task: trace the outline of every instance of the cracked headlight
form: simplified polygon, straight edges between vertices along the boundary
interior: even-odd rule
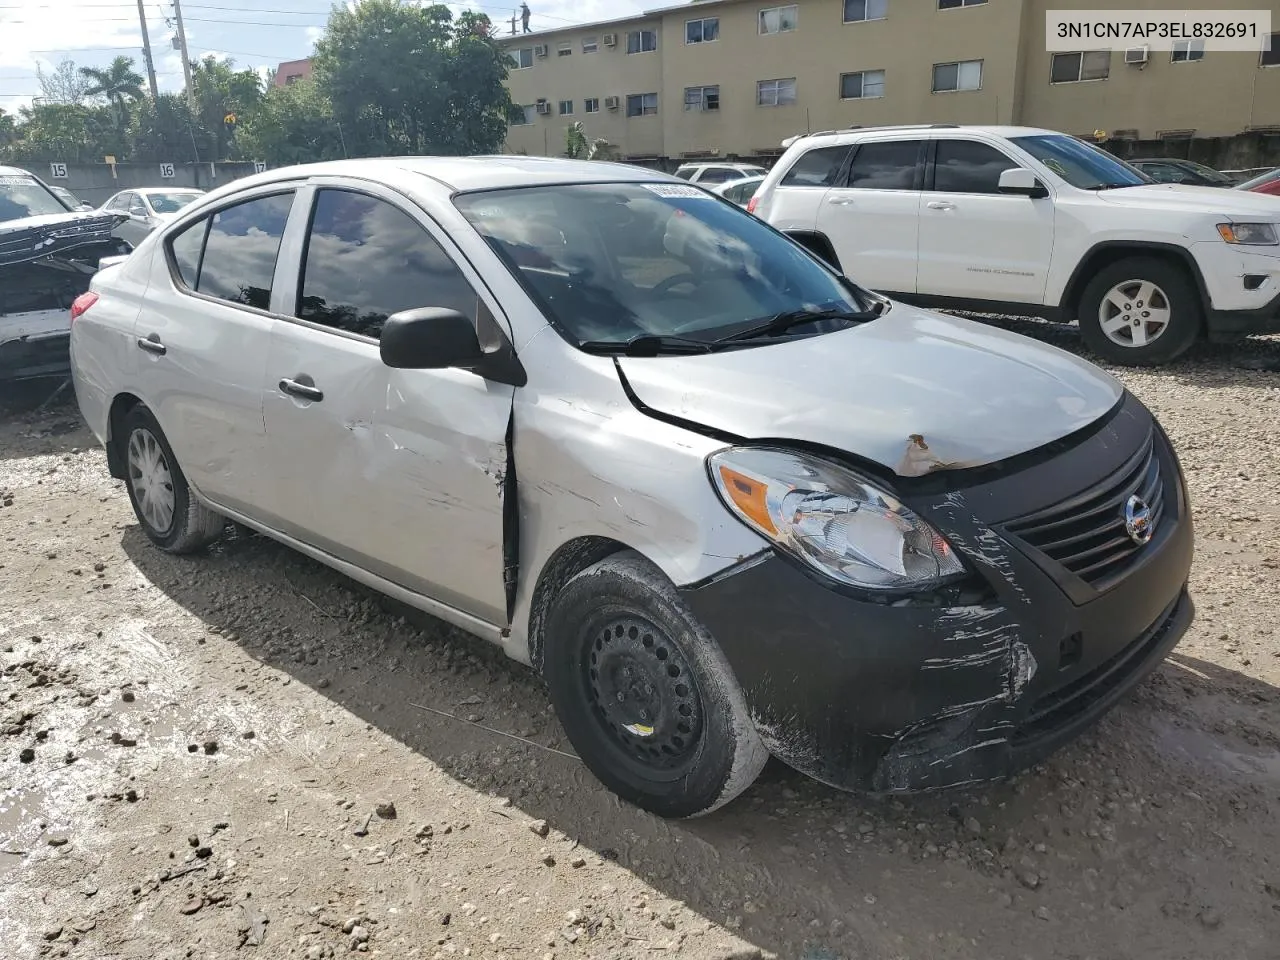
[[[889,590],[928,588],[966,571],[952,546],[931,526],[875,484],[840,465],[808,455],[775,448],[734,447],[713,454],[707,459],[712,481],[725,505],[744,523],[808,565],[839,582],[866,589]]]

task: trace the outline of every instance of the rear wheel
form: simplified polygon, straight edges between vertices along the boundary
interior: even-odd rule
[[[145,534],[161,549],[177,554],[199,550],[218,538],[224,530],[226,519],[207,508],[194,497],[155,417],[145,405],[137,404],[124,417],[122,433],[116,441],[123,446],[122,459],[125,465],[126,485],[133,509]]]
[[[572,578],[554,599],[547,617],[544,669],[555,708],[572,744],[594,775],[622,798],[662,817],[687,817],[708,813],[736,797],[754,781],[769,756],[750,720],[745,700],[722,653],[659,569],[635,552],[627,551],[602,560]]]
[[[1079,321],[1082,336],[1091,350],[1108,361],[1130,365],[1154,365],[1171,361],[1188,350],[1199,336],[1203,321],[1203,311],[1199,294],[1185,269],[1163,260],[1146,257],[1134,257],[1105,266],[1085,288],[1080,302]]]

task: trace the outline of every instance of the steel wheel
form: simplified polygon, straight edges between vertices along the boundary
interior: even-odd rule
[[[666,774],[686,766],[694,756],[702,733],[704,711],[696,680],[682,653],[661,628],[643,619],[624,615],[613,618],[590,634],[590,652],[585,664],[587,692],[598,723],[630,760]]]
[[[1150,281],[1134,279],[1115,284],[1103,297],[1099,306],[1098,318],[1101,329],[1108,339],[1121,347],[1132,348],[1145,347],[1160,338],[1168,328],[1172,315],[1172,309],[1168,298],[1162,289]]]
[[[158,535],[165,535],[173,525],[176,500],[171,470],[161,446],[150,430],[138,426],[130,435],[127,450],[127,462],[129,481],[140,510],[146,521]]]

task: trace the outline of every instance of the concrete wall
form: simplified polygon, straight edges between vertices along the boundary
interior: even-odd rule
[[[172,163],[172,177],[163,177],[162,165],[153,163],[140,164],[124,163],[112,166],[105,164],[66,164],[58,171],[50,164],[27,164],[26,168],[50,184],[65,187],[85,202],[98,206],[115,193],[126,189],[150,187],[196,188],[208,191],[255,172],[253,162],[229,162],[213,164]],[[66,177],[55,176],[65,170]]]

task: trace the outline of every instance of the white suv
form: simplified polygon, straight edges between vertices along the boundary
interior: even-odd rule
[[[1110,154],[1072,136],[1035,128],[934,125],[825,132],[793,139],[748,208],[865,284],[892,297],[920,304],[989,313],[1020,313],[1079,323],[1086,343],[1097,355],[1119,363],[1156,364],[1178,357],[1202,334],[1219,341],[1280,330],[1280,198],[1210,188],[1158,184]]]
[[[765,176],[768,170],[760,166],[751,164],[719,162],[684,163],[675,170],[674,176],[694,183],[709,184],[720,184],[756,176]]]

